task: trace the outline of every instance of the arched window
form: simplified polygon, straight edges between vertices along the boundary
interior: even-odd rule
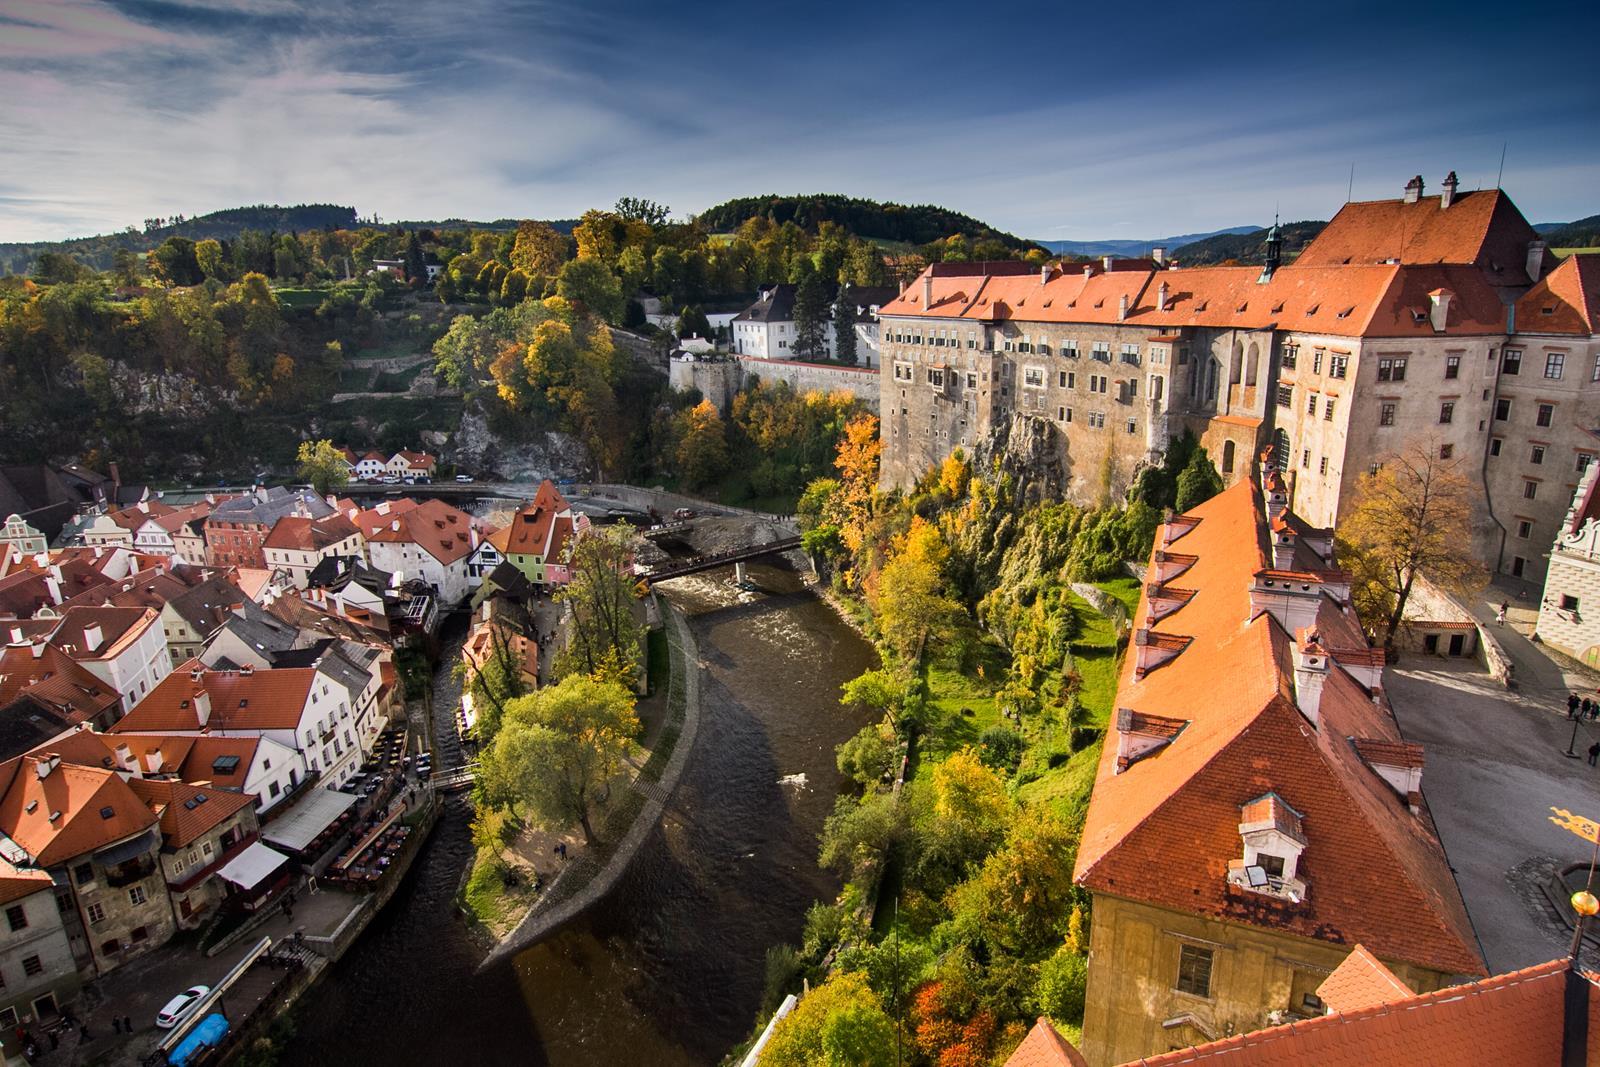
[[[1244,355],[1242,344],[1235,340],[1232,351],[1231,370],[1229,381],[1230,385],[1242,382],[1242,375]]]
[[[1274,455],[1274,461],[1279,471],[1288,471],[1290,455],[1290,442],[1289,437],[1285,429],[1279,427],[1275,432],[1273,441]]]
[[[1257,378],[1259,358],[1259,346],[1253,341],[1249,346],[1246,357],[1245,370],[1245,384],[1249,387],[1254,387],[1257,383]]]
[[[1229,440],[1224,443],[1223,452],[1222,473],[1226,475],[1232,473],[1234,469],[1236,447],[1234,441]]]
[[[1217,381],[1220,369],[1220,362],[1212,357],[1208,362],[1208,367],[1206,393],[1206,398],[1211,401],[1215,401],[1217,397]]]

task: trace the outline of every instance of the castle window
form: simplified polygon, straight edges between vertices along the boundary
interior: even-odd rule
[[[1530,462],[1537,465],[1542,465],[1544,461],[1546,450],[1545,446],[1541,445],[1535,445],[1531,447]]]
[[[1335,412],[1336,398],[1332,397],[1328,397],[1325,401],[1324,406],[1324,413],[1323,417],[1325,421],[1333,421]]]
[[[1045,368],[1036,366],[1028,366],[1023,369],[1023,387],[1031,389],[1042,389],[1046,387],[1047,381]]]
[[[1329,370],[1330,376],[1336,379],[1345,379],[1348,365],[1348,357],[1343,355],[1333,355],[1330,360]]]
[[[1287,344],[1282,351],[1282,365],[1284,369],[1295,369],[1297,365],[1298,349],[1298,345],[1292,344]]]
[[[1292,406],[1293,389],[1293,385],[1278,385],[1276,401],[1279,407],[1288,408]]]
[[[1076,340],[1072,339],[1061,341],[1059,348],[1059,354],[1067,358],[1078,359],[1078,345]]]
[[[1503,350],[1501,370],[1503,374],[1512,375],[1520,375],[1521,350],[1507,348]]]
[[[1380,407],[1380,416],[1379,425],[1387,427],[1395,425],[1396,405],[1394,402],[1383,402]]]
[[[1559,380],[1563,377],[1565,355],[1561,353],[1548,353],[1544,375],[1545,379]]]
[[[1140,361],[1140,350],[1138,344],[1123,344],[1121,347],[1120,358],[1121,362],[1134,365],[1138,365]]]
[[[1093,359],[1103,362],[1109,363],[1111,360],[1110,342],[1094,342],[1091,355]]]
[[[1539,404],[1536,417],[1536,426],[1541,427],[1550,427],[1552,423],[1554,406],[1553,404]]]
[[[1443,425],[1452,423],[1453,419],[1454,403],[1447,401],[1441,403],[1439,418],[1439,423]]]
[[[1407,360],[1403,358],[1385,358],[1379,360],[1378,381],[1401,381],[1405,379]],[[1335,375],[1341,377],[1344,375]]]

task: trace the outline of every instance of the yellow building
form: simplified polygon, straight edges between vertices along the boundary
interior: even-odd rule
[[[1159,530],[1080,847],[1075,878],[1094,895],[1083,1053],[1092,1066],[1120,1063],[1323,1012],[1316,989],[1359,941],[1416,991],[1434,990],[1455,976],[1484,974],[1474,934],[1420,792],[1422,749],[1403,740],[1382,693],[1383,652],[1368,647],[1349,601],[1349,577],[1332,568],[1332,531],[1311,529],[1290,513],[1282,480],[1269,468],[1259,485],[1244,480]]]

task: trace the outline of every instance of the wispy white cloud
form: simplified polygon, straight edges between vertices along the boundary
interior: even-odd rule
[[[130,19],[108,4],[93,0],[0,0],[0,58],[21,59],[32,61],[88,57],[139,48],[172,46],[181,42],[181,36]]]

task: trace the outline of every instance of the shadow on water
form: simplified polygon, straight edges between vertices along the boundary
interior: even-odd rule
[[[456,881],[471,852],[466,812],[455,811],[443,822],[407,887],[309,1000],[285,1063],[319,1063],[337,1048],[363,1061],[419,1062],[460,1057],[474,1063],[576,1065],[714,1063],[750,1030],[761,994],[765,951],[773,943],[798,940],[806,907],[837,892],[836,880],[816,867],[816,836],[840,786],[832,750],[867,721],[861,713],[838,704],[838,685],[871,665],[873,652],[785,569],[756,565],[751,575],[774,595],[743,594],[726,583],[732,569],[675,581],[667,595],[688,614],[702,658],[700,736],[668,813],[613,892],[562,932],[518,955],[511,966],[472,976],[479,954],[451,909]]]

